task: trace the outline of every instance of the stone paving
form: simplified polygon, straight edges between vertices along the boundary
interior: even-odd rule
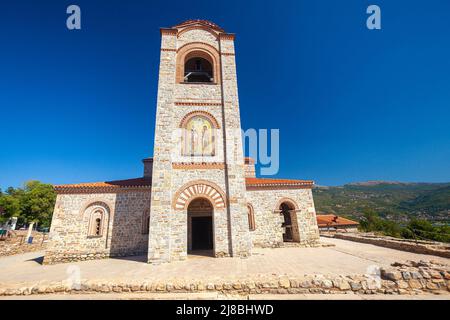
[[[234,258],[215,258],[199,256],[190,256],[189,260],[158,265],[150,265],[145,263],[146,257],[132,257],[128,258],[78,262],[69,264],[47,265],[41,265],[43,252],[35,252],[0,258],[0,284],[5,285],[45,281],[61,281],[67,279],[75,270],[79,270],[81,279],[124,280],[141,281],[145,280],[184,279],[212,280],[225,278],[230,279],[236,279],[259,275],[279,275],[300,276],[305,274],[346,275],[366,273],[369,266],[374,265],[387,268],[392,262],[411,260],[431,260],[450,265],[449,259],[427,255],[417,254],[338,239],[325,239],[321,242],[334,244],[334,247],[302,248],[254,249],[254,255],[247,259]]]
[[[97,294],[61,294],[43,295],[21,296],[0,296],[0,300],[57,300],[406,300],[450,300],[450,295],[421,294],[417,295],[394,295],[376,294],[372,295],[358,294],[332,294],[328,295],[320,294],[292,294],[286,295],[274,294],[238,295],[226,295],[219,293],[211,293],[121,293]]]

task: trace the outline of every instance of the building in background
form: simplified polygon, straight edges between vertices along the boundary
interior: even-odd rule
[[[336,215],[332,214],[325,215],[317,215],[317,224],[320,231],[333,232],[357,232],[358,230],[359,223],[346,218],[340,217]]]

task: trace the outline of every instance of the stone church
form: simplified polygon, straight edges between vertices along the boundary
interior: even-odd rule
[[[255,177],[255,164],[252,158],[244,158],[235,63],[234,36],[212,22],[201,20],[189,20],[172,27],[161,29],[160,62],[153,158],[143,159],[143,177],[114,181],[61,185],[55,186],[57,196],[44,263],[53,263],[121,256],[146,255],[149,263],[160,263],[186,259],[191,254],[209,255],[213,257],[248,257],[253,247],[314,246],[318,244],[319,236],[312,194],[313,181],[259,178]]]

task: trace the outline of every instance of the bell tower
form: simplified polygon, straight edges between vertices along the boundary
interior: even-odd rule
[[[149,263],[159,263],[185,259],[189,253],[202,250],[215,257],[232,256],[247,256],[251,254],[251,243],[247,212],[245,177],[235,60],[234,35],[226,32],[216,24],[203,20],[189,20],[172,27],[161,29],[161,46],[152,177],[148,257]]]

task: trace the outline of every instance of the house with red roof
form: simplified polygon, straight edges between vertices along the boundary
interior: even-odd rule
[[[317,224],[320,231],[335,231],[352,232],[356,232],[358,228],[359,224],[358,222],[342,217],[332,214],[326,214],[324,215],[316,215],[317,219]]]

